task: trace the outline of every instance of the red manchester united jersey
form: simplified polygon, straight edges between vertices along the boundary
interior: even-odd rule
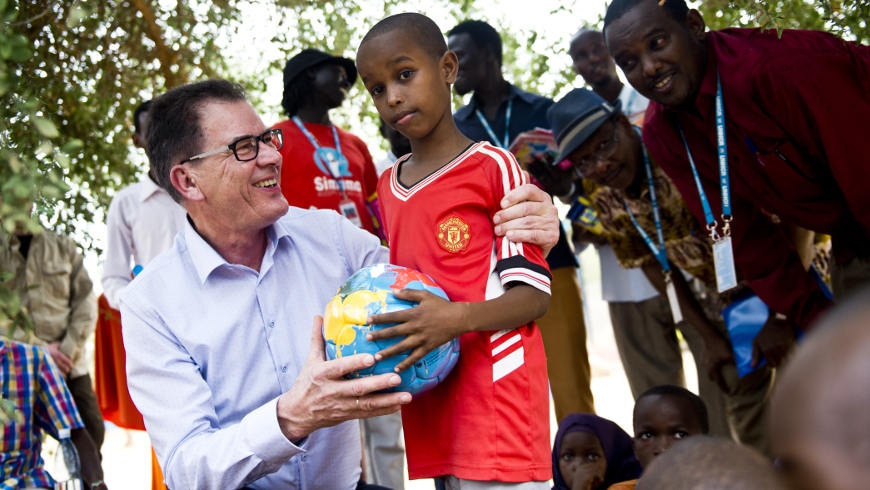
[[[436,388],[415,398],[402,412],[410,478],[423,478],[450,475],[469,480],[540,481],[551,479],[548,384],[544,348],[539,331],[533,322],[524,326],[496,331],[463,333],[459,361],[453,372]],[[539,247],[495,237],[492,219],[506,193],[526,180],[512,154],[487,143],[476,143],[448,164],[408,189],[398,182],[397,173],[401,173],[403,159],[381,176],[378,188],[392,263],[423,271],[432,276],[453,301],[483,301],[501,295],[508,284],[523,283],[549,293],[550,275]]]

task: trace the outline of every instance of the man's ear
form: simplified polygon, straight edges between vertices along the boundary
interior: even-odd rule
[[[204,199],[204,195],[201,190],[197,185],[195,172],[189,167],[185,165],[175,165],[170,171],[170,181],[173,186],[183,197],[184,199],[194,201]]]
[[[687,12],[686,23],[687,27],[693,38],[699,41],[704,41],[706,27],[702,15],[695,9],[691,9]]]
[[[443,76],[446,82],[450,84],[454,83],[456,79],[458,71],[458,58],[454,51],[448,50],[442,56],[439,65]]]

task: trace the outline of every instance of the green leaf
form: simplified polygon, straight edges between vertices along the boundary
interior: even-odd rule
[[[55,158],[59,165],[60,165],[64,168],[69,168],[70,164],[70,160],[69,156],[63,153],[56,153]]]
[[[70,9],[70,12],[66,22],[66,27],[71,28],[75,27],[78,25],[88,16],[89,12],[85,9],[80,6],[76,5]]]
[[[51,142],[47,141],[42,141],[37,148],[36,152],[40,154],[47,155],[53,152],[54,148]]]
[[[7,162],[9,166],[13,173],[20,173],[23,167],[21,161],[15,154],[9,156],[8,162]]]
[[[26,42],[22,37],[23,43],[14,45],[8,58],[16,62],[23,62],[27,60],[31,57],[32,53]]]
[[[85,143],[80,139],[74,138],[69,140],[64,144],[62,148],[61,148],[63,152],[68,153],[73,153],[83,148]]]
[[[59,136],[59,133],[54,123],[48,119],[37,116],[32,117],[32,121],[38,132],[43,136],[49,138],[54,138]]]

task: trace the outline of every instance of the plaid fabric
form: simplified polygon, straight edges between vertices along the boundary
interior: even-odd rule
[[[44,463],[41,457],[41,440],[43,431],[56,438],[59,429],[66,428],[74,429],[84,427],[70,393],[59,370],[50,359],[47,352],[38,347],[6,340],[0,338],[0,396],[13,402],[24,415],[24,422],[20,424],[12,421],[2,427],[2,472],[0,476],[0,490],[11,490],[23,488],[53,488],[54,481],[43,468]]]

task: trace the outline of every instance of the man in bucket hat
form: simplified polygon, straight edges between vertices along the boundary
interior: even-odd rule
[[[303,208],[333,209],[360,227],[372,233],[376,232],[377,217],[369,209],[369,200],[375,200],[377,174],[372,157],[365,143],[358,137],[335,126],[329,118],[329,111],[341,106],[357,77],[357,72],[353,61],[314,49],[304,49],[287,61],[284,70],[284,87],[282,105],[288,119],[275,124],[273,128],[282,130],[285,142],[281,152],[285,166],[281,176],[281,189],[290,205]]]

